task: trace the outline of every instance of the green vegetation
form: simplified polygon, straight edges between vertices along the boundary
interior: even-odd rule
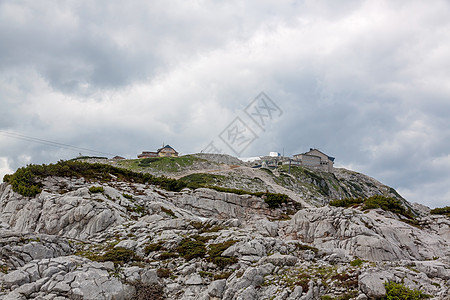
[[[322,195],[327,196],[331,193],[326,179],[320,175],[305,168],[300,166],[291,166],[290,169],[290,174],[295,177],[297,181],[299,181],[303,183],[310,182],[310,184],[308,184],[316,190]],[[275,179],[276,182],[282,185],[286,185],[284,181],[292,178],[287,175],[282,174],[285,175]],[[287,172],[290,167],[284,164],[280,169],[285,172]]]
[[[124,198],[131,200],[133,199],[133,196],[125,193],[122,194]]]
[[[216,273],[213,277],[214,280],[227,279],[233,274],[233,271],[228,271],[230,272],[225,272],[217,274]]]
[[[13,190],[18,193],[26,197],[32,197],[36,195],[41,192],[41,186],[36,180],[33,173],[30,169],[24,168],[19,168],[14,174],[10,175],[4,175],[3,181],[11,184]]]
[[[41,192],[42,185],[40,179],[51,176],[83,178],[88,181],[93,181],[108,182],[116,179],[127,182],[144,183],[155,185],[169,191],[179,191],[187,187],[194,188],[205,187],[214,189],[218,191],[239,194],[248,194],[260,197],[265,196],[269,206],[276,207],[289,198],[285,195],[260,192],[252,192],[215,186],[211,183],[221,179],[219,175],[201,174],[195,174],[184,177],[178,180],[165,177],[166,176],[157,177],[147,173],[139,173],[105,164],[80,162],[71,160],[72,161],[60,161],[56,164],[42,165],[28,165],[27,167],[19,168],[13,175],[5,175],[3,180],[11,184],[14,191],[26,197],[33,197]],[[98,190],[92,188],[91,192],[102,192],[98,186]],[[186,163],[194,158],[189,158],[183,157]],[[124,197],[130,199],[133,197],[124,193]],[[174,160],[182,158],[160,158],[164,159]]]
[[[284,194],[280,194],[265,192],[252,192],[240,189],[228,188],[227,187],[215,186],[225,180],[225,176],[200,173],[197,174],[192,174],[181,178],[180,180],[188,187],[192,189],[203,188],[207,188],[215,190],[221,192],[232,193],[240,195],[251,195],[259,197],[263,197],[265,201],[269,206],[271,208],[275,208],[280,207],[282,203],[286,203],[290,197]]]
[[[190,260],[199,257],[204,257],[206,253],[206,250],[205,243],[201,242],[202,241],[193,240],[189,238],[184,238],[181,242],[177,248],[177,252],[184,258],[187,260]]]
[[[380,208],[386,211],[390,211],[404,216],[411,220],[415,218],[410,210],[406,210],[401,201],[395,198],[391,197],[387,197],[379,195],[378,195],[367,198],[364,203],[364,209],[369,209]]]
[[[161,211],[165,213],[173,218],[177,218],[174,212],[170,209],[164,208],[166,207],[161,206]]]
[[[211,262],[212,262],[218,266],[218,267],[223,268],[229,265],[233,264],[237,262],[237,259],[234,257],[223,257],[221,256],[223,252],[231,246],[238,242],[237,240],[230,240],[225,242],[217,244],[213,244],[209,245],[209,248],[208,253],[209,257],[206,259]]]
[[[206,162],[211,164],[211,162],[201,158],[190,155],[185,155],[178,157],[155,157],[147,158],[132,160],[127,160],[119,162],[120,165],[136,170],[148,168],[157,171],[171,172],[174,173],[184,169],[188,168],[194,164],[200,162]]]
[[[102,193],[104,192],[104,188],[100,186],[92,186],[94,187],[90,187],[89,190],[92,193]]]
[[[135,298],[137,300],[161,300],[165,299],[164,295],[163,286],[157,283],[150,283],[134,282],[132,283],[136,291]]]
[[[339,199],[330,201],[329,204],[329,205],[339,207],[350,207],[362,204],[365,201],[361,198],[346,198],[342,199]]]
[[[354,260],[350,262],[350,265],[354,267],[361,267],[362,265],[365,261],[358,258],[354,259]]]
[[[41,192],[42,185],[38,180],[50,176],[83,178],[89,181],[95,181],[108,182],[114,180],[115,176],[119,180],[127,182],[146,183],[155,185],[170,191],[178,191],[187,186],[181,181],[168,178],[164,176],[158,177],[145,173],[139,173],[105,164],[95,163],[90,163],[75,161],[59,161],[58,163],[46,165],[30,165],[18,169],[13,175],[5,175],[3,180],[11,184],[14,191],[26,197],[32,197]]]
[[[380,195],[376,195],[364,199],[358,198],[348,198],[340,200],[334,200],[329,203],[331,206],[348,207],[362,204],[363,210],[373,209],[378,208],[398,214],[412,220],[414,219],[414,215],[410,209],[406,209],[400,200],[392,197],[388,197]]]
[[[296,243],[298,244],[295,244],[297,250],[301,250],[302,251],[306,250],[310,250],[314,252],[316,255],[319,251],[318,248],[303,244]]]
[[[202,187],[208,187],[213,186],[217,184],[219,184],[225,180],[225,176],[221,175],[208,174],[202,173],[197,173],[189,175],[188,175],[181,178],[180,180],[186,183],[186,186],[189,188],[194,189]]]
[[[268,205],[271,208],[275,208],[282,207],[280,206],[284,203],[287,203],[287,201],[289,197],[288,196],[284,194],[274,193],[266,193],[265,196],[264,200]]]
[[[446,206],[446,207],[439,208],[435,208],[430,211],[431,214],[438,214],[443,215],[450,216],[450,206]]]
[[[425,294],[419,290],[414,289],[410,289],[406,287],[402,284],[400,284],[393,282],[386,282],[385,284],[386,292],[386,296],[381,299],[386,300],[403,300],[405,299],[410,300],[414,300],[425,299],[430,298],[430,296],[426,294]]]
[[[147,255],[151,253],[152,252],[161,250],[165,250],[165,249],[162,244],[164,243],[162,242],[158,242],[160,243],[153,243],[147,244],[144,248],[144,253]]]
[[[140,260],[135,254],[132,250],[125,248],[121,247],[117,247],[107,251],[106,253],[101,256],[99,256],[94,260],[101,261],[111,261],[117,264],[122,264],[131,261],[136,260]]]
[[[161,260],[165,260],[179,257],[179,255],[177,253],[173,252],[163,252],[163,253],[159,255],[158,259]]]
[[[217,232],[224,229],[224,227],[223,226],[215,225],[214,226],[208,223],[205,223],[197,221],[192,221],[190,224],[196,229],[197,229],[199,234],[207,232],[208,233],[212,233]]]
[[[0,267],[0,272],[5,273],[3,274],[7,274],[9,270],[9,267],[6,265],[1,264]]]
[[[158,268],[156,272],[157,272],[157,276],[161,278],[166,278],[170,277],[172,273],[170,269],[164,268]]]

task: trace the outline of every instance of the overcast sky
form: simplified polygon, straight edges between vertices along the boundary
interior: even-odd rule
[[[83,150],[62,148],[30,141],[25,136],[132,158],[144,150],[154,151],[165,142],[183,154],[199,152],[212,142],[225,153],[243,156],[255,156],[275,151],[289,155],[305,152],[314,147],[336,158],[336,164],[371,176],[396,189],[407,199],[434,207],[450,204],[450,1],[440,1],[212,1],[36,1],[0,0],[0,177],[29,163],[48,163],[83,155],[102,155]],[[277,108],[261,128],[244,110],[263,91]],[[253,128],[252,142],[244,149],[230,149],[224,142],[236,116],[240,126]]]

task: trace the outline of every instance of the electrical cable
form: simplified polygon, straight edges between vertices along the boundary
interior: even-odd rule
[[[0,130],[0,134],[4,136],[21,140],[38,143],[54,147],[67,149],[77,151],[82,151],[94,154],[100,154],[114,156],[114,154],[109,153],[95,150],[71,145],[52,141],[33,137],[23,135],[15,133]]]

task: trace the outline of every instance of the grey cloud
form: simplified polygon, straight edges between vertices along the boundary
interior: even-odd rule
[[[285,149],[285,154],[295,154],[316,146],[335,157],[338,164],[351,166],[405,192],[414,201],[442,204],[448,195],[446,191],[450,174],[440,163],[450,151],[450,134],[448,116],[450,112],[448,81],[448,22],[449,4],[444,0],[431,5],[416,0],[402,5],[393,2],[351,1],[288,1],[275,6],[271,1],[245,2],[217,2],[133,1],[126,5],[112,1],[85,2],[81,1],[58,3],[52,1],[21,3],[2,1],[0,5],[0,103],[0,128],[87,148],[133,157],[141,151],[156,148],[164,141],[183,153],[199,151],[220,133],[260,91],[266,92],[284,111],[282,117],[270,124],[244,154],[250,156]],[[76,151],[53,149],[43,145],[18,142],[0,150],[0,157],[6,157],[14,169],[25,163],[24,157],[31,156],[34,163],[51,162],[76,156]]]

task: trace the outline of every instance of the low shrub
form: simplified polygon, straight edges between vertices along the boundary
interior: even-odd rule
[[[446,207],[439,208],[435,208],[430,211],[430,214],[437,214],[450,216],[450,206],[446,206]]]
[[[358,258],[350,262],[350,265],[354,267],[358,267],[362,266],[362,265],[364,262],[365,261]]]
[[[363,210],[373,209],[380,208],[386,211],[390,211],[397,214],[401,215],[409,219],[413,220],[414,216],[411,210],[405,208],[402,202],[398,199],[392,197],[388,197],[380,195],[376,195],[364,199],[360,198],[349,198],[341,199],[330,201],[329,205],[333,206],[342,207],[348,207],[356,205],[362,205]]]
[[[313,251],[316,255],[319,251],[319,249],[315,247],[303,244],[302,244],[296,243],[298,244],[295,244],[297,250],[302,250],[300,251],[309,250]]]
[[[339,199],[333,200],[329,202],[329,205],[337,207],[349,207],[363,203],[365,201],[361,198],[346,198],[342,199]]]
[[[144,248],[144,253],[147,255],[151,253],[152,252],[161,250],[165,250],[162,244],[164,243],[160,242],[158,243],[153,243],[147,244]]]
[[[135,255],[134,251],[126,248],[121,247],[117,247],[107,251],[106,253],[101,256],[99,256],[97,260],[100,261],[111,261],[118,264],[122,264],[133,260],[139,260],[139,258]]]
[[[26,197],[33,197],[41,192],[41,186],[40,179],[51,176],[83,178],[87,181],[95,181],[108,182],[113,180],[117,180],[129,182],[153,184],[169,191],[179,191],[187,186],[183,181],[169,178],[163,176],[159,177],[146,173],[140,173],[125,169],[112,166],[107,164],[95,163],[90,163],[70,160],[68,161],[60,161],[56,164],[42,165],[29,165],[19,169],[13,174],[9,175],[5,175],[3,180],[11,184],[14,191]]]
[[[163,252],[163,253],[159,255],[158,259],[161,260],[165,260],[169,259],[176,258],[179,256],[177,253],[173,252]]]
[[[233,273],[233,271],[228,271],[230,272],[225,272],[217,274],[214,275],[213,278],[215,280],[228,279]]]
[[[214,244],[209,245],[208,256],[207,260],[215,264],[220,268],[224,268],[229,265],[233,264],[237,262],[237,259],[234,257],[223,257],[221,256],[223,252],[231,246],[238,242],[237,240],[230,240],[222,243]]]
[[[428,295],[424,293],[419,290],[414,289],[410,289],[403,285],[404,284],[400,284],[393,282],[386,282],[385,285],[386,292],[386,296],[381,299],[386,300],[400,300],[404,299],[413,300],[425,299],[430,298],[430,295]]]
[[[14,174],[10,175],[4,175],[3,181],[11,184],[13,191],[22,195],[26,197],[33,197],[41,192],[41,184],[37,182],[31,170],[26,167],[24,168],[19,168]]]
[[[125,193],[122,194],[124,198],[131,200],[133,199],[133,196]]]
[[[395,198],[378,195],[367,198],[364,202],[363,210],[369,209],[380,208],[386,211],[390,211],[404,216],[410,219],[414,218],[410,210],[406,210],[401,201]]]
[[[205,243],[201,242],[202,241],[193,240],[189,238],[184,238],[181,242],[177,248],[177,252],[184,258],[187,260],[190,260],[199,257],[204,257],[206,253],[206,250]]]
[[[156,272],[157,272],[157,276],[161,278],[166,278],[170,277],[170,276],[172,273],[170,269],[164,268],[158,268]]]
[[[104,188],[100,186],[94,186],[89,188],[89,192],[94,193],[102,193],[104,192]]]
[[[170,209],[164,208],[166,207],[161,206],[161,211],[165,213],[173,218],[177,218],[174,212]]]
[[[264,199],[265,203],[267,203],[270,208],[276,208],[281,207],[282,204],[287,202],[288,198],[289,198],[287,195],[278,193],[266,193]]]
[[[157,283],[151,283],[135,282],[131,284],[134,286],[136,292],[135,294],[135,298],[133,299],[140,300],[161,300],[165,299],[164,295],[163,286]]]

